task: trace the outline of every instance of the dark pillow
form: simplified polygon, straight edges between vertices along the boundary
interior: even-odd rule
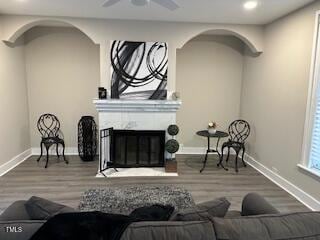
[[[166,206],[157,204],[155,205],[144,207],[138,208],[131,212],[130,217],[134,218],[140,221],[168,221],[174,211],[174,207],[167,205]]]
[[[30,220],[30,217],[27,211],[26,210],[25,204],[26,202],[25,200],[21,200],[13,203],[0,215],[0,221],[5,221],[24,220]]]
[[[169,219],[172,221],[202,221],[209,220],[213,217],[221,217],[221,218],[225,216],[230,206],[230,202],[224,197],[213,200],[198,204],[197,204],[195,208],[192,208],[181,211],[179,211],[173,214],[173,216]]]
[[[31,220],[46,220],[53,216],[58,214],[61,213],[76,212],[76,210],[70,207],[50,201],[49,200],[38,197],[32,196],[25,204],[26,209],[29,215]]]
[[[242,204],[242,216],[260,215],[267,214],[276,214],[281,213],[267,201],[260,195],[256,193],[248,193],[244,198]]]

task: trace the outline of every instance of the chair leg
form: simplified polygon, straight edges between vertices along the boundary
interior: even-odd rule
[[[48,166],[49,156],[49,150],[50,146],[46,146],[46,153],[47,151],[46,155],[47,153],[46,157],[46,161],[45,168],[49,167]]]
[[[63,153],[62,151],[63,158],[66,164],[68,164],[69,163],[65,156],[65,144],[64,143],[60,144],[63,146]]]
[[[238,167],[238,159],[239,151],[236,152],[235,165],[235,171],[238,173],[239,172]]]
[[[221,155],[219,160],[222,162],[223,160],[224,155],[224,151],[225,147],[222,147],[221,150]]]
[[[56,147],[56,152],[58,159],[60,158],[59,151],[59,144],[57,142]]]
[[[228,147],[228,151],[226,161],[227,163],[229,161],[230,151],[230,147]]]
[[[242,162],[245,168],[246,166],[247,168],[247,166],[244,160],[245,151],[245,147],[243,147],[242,150]]]
[[[224,156],[224,151],[225,147],[222,147],[221,151],[221,155],[219,161],[217,165],[218,167],[222,164]]]
[[[37,161],[38,163],[43,155],[43,144],[41,141],[40,146],[41,152],[39,157],[38,157]]]

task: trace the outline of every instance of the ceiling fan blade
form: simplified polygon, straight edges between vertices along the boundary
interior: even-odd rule
[[[105,7],[109,7],[119,2],[121,0],[108,0],[101,6]]]
[[[172,0],[151,0],[161,6],[166,8],[172,11],[173,11],[179,8],[179,6]]]

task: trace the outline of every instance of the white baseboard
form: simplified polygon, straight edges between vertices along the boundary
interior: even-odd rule
[[[179,151],[175,154],[179,154],[194,155],[205,154],[207,149],[208,148],[198,147],[184,147],[180,145]]]
[[[78,148],[76,147],[66,147],[65,150],[65,155],[78,155]],[[40,155],[41,151],[40,147],[36,148],[31,148],[32,151],[32,155]],[[56,149],[55,147],[51,147],[49,150],[49,154],[52,155],[56,155]],[[62,155],[62,149],[63,148],[59,147],[59,154]],[[43,155],[46,155],[46,151],[44,147],[43,150]]]
[[[176,154],[197,155],[199,155],[206,154],[207,148],[205,147],[185,147],[181,145],[180,146],[179,150]],[[235,153],[231,148],[230,155],[235,154]],[[227,149],[225,149],[224,154],[227,154]],[[220,153],[221,152],[221,148],[219,148]],[[215,153],[209,153],[212,154],[217,154]]]
[[[320,211],[320,201],[319,201],[301,189],[284,178],[275,172],[265,166],[247,154],[245,154],[245,159],[246,163],[262,174],[277,185],[294,197],[303,204],[309,208],[314,211]],[[180,150],[176,154],[196,155],[201,154],[206,154],[206,148],[196,147],[186,147],[180,146]]]
[[[258,171],[270,180],[280,187],[286,191],[295,198],[309,208],[314,211],[319,211],[320,209],[320,201],[319,201],[301,189],[284,178],[257,161],[252,157],[247,154],[245,154],[245,159],[246,163]]]
[[[12,158],[11,160],[4,164],[0,166],[0,177],[4,175],[11,170],[17,166],[28,158],[32,155],[32,152],[30,148],[22,153]]]

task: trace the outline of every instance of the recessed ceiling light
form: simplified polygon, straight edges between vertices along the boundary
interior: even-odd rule
[[[258,2],[256,1],[248,1],[244,3],[243,7],[247,10],[251,10],[256,8],[258,4]]]

